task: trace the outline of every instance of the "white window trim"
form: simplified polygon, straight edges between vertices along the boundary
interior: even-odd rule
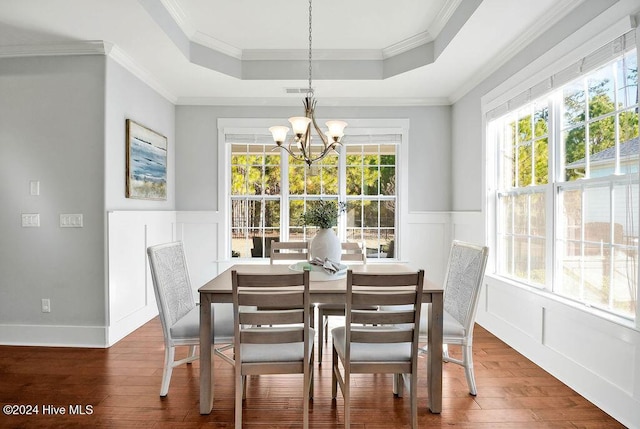
[[[577,32],[556,45],[553,49],[545,53],[481,97],[482,137],[482,150],[485,161],[482,179],[484,183],[483,190],[484,212],[486,213],[485,224],[488,245],[492,248],[497,248],[497,207],[495,203],[497,190],[498,153],[493,146],[495,140],[496,130],[489,126],[491,120],[487,114],[550,76],[560,71],[616,38],[632,30],[636,29],[636,49],[640,58],[640,27],[633,16],[628,15],[613,23],[600,22],[584,27],[582,31],[589,34]],[[573,304],[596,316],[613,321],[623,326],[629,326],[628,319],[605,313],[581,304]],[[516,281],[496,274],[498,254],[494,251],[487,264],[487,274],[492,275],[510,284]],[[546,291],[550,298],[565,303],[565,298],[550,291],[552,285],[546,285],[542,290]],[[553,221],[547,229],[555,227],[555,217],[553,212],[551,198],[547,202],[547,215],[551,214]],[[640,331],[640,305],[636,305],[635,329]],[[517,281],[517,284],[530,290],[541,290],[532,286]],[[548,158],[553,161],[554,174],[556,171],[556,153]],[[554,258],[555,254],[547,255],[547,259]],[[640,269],[637,277],[640,285]],[[552,245],[552,254],[557,246]],[[555,127],[557,133],[560,133],[559,127]],[[640,299],[640,287],[638,293]]]
[[[268,128],[274,124],[282,122],[282,118],[220,118],[217,120],[218,138],[218,209],[221,221],[218,227],[218,254],[222,256],[220,261],[229,261],[231,247],[229,194],[230,196],[230,170],[228,162],[230,155],[230,144],[226,144],[225,134],[263,134]],[[345,141],[350,134],[401,134],[401,141],[398,149],[396,194],[397,202],[397,217],[396,234],[399,245],[397,249],[396,259],[401,260],[408,246],[409,231],[407,226],[408,212],[408,188],[409,180],[408,176],[409,154],[409,119],[344,119],[349,125],[345,130]],[[323,124],[325,120],[321,119],[317,121]]]

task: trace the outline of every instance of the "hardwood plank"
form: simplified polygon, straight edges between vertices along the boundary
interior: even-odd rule
[[[159,398],[163,361],[163,340],[159,321],[154,319],[109,349],[0,346],[0,404],[63,406],[68,413],[61,415],[14,416],[0,413],[0,427],[77,428],[93,427],[126,428],[232,428],[234,424],[234,401],[233,368],[218,357],[213,359],[216,382],[214,388],[214,408],[210,415],[199,415],[199,361],[174,369],[168,397]],[[443,410],[441,414],[432,414],[427,409],[426,357],[421,358],[419,382],[419,427],[455,427],[461,429],[507,428],[540,429],[600,429],[623,428],[621,424],[482,328],[475,326],[474,355],[478,393],[477,397],[469,396],[463,368],[453,364],[445,364],[443,370]],[[294,375],[250,377],[244,407],[244,427],[257,429],[301,427],[302,413],[301,376]],[[408,393],[403,399],[393,396],[391,375],[365,375],[353,377],[352,424],[353,429],[410,428]],[[338,428],[344,425],[343,401],[340,394],[335,402],[331,398],[331,341],[330,337],[324,349],[324,365],[315,367],[314,398],[310,405],[310,425],[314,428]],[[69,415],[70,406],[94,407],[91,415]],[[187,348],[178,350],[179,357],[187,356]],[[331,323],[339,324],[340,318],[331,318]],[[450,352],[455,356],[459,351],[454,349]]]

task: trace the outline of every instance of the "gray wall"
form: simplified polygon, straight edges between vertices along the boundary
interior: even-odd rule
[[[452,208],[450,181],[451,154],[450,150],[451,110],[449,106],[420,107],[349,107],[335,108],[319,106],[316,115],[327,118],[359,119],[384,118],[394,119],[407,117],[410,121],[409,138],[409,159],[398,168],[409,168],[409,211],[448,211]],[[176,145],[178,149],[176,155],[176,210],[217,210],[218,176],[218,139],[217,118],[287,118],[296,114],[302,114],[302,107],[242,107],[176,106]]]
[[[479,211],[483,209],[483,191],[485,158],[482,149],[483,131],[481,105],[481,97],[502,83],[575,32],[616,2],[616,0],[585,0],[581,5],[527,46],[500,68],[452,106],[452,170],[451,184],[453,197],[452,205],[453,211]]]
[[[8,59],[0,59],[0,232],[0,324],[101,326],[105,324],[104,171],[104,106],[105,56],[75,56]],[[84,228],[59,228],[60,213],[83,213]],[[21,228],[21,213],[40,213],[41,228]],[[40,180],[40,196],[30,196],[28,183],[32,180]],[[41,298],[51,298],[51,313],[41,313]]]
[[[176,148],[174,136],[175,106],[109,57],[107,63],[105,137],[105,151],[107,168],[105,172],[106,182],[105,204],[108,211],[117,210],[173,210],[175,206],[175,156]],[[125,173],[126,169],[125,142],[126,119],[130,119],[167,137],[167,201],[161,201],[129,199],[125,197]]]
[[[0,327],[7,342],[15,342],[27,325],[36,343],[46,343],[47,337],[70,344],[100,344],[100,332],[109,325],[107,260],[106,213],[111,210],[173,210],[175,205],[175,182],[174,105],[111,59],[103,55],[20,58],[0,60],[0,230]],[[168,137],[168,197],[165,202],[125,199],[125,121],[128,117]],[[59,215],[66,213],[83,213],[83,228],[60,228]],[[21,228],[21,213],[39,213],[41,226],[37,228]],[[37,331],[37,326],[65,327],[58,338],[46,331]],[[33,180],[40,181],[40,196],[30,196],[28,183]],[[97,327],[90,336],[71,338],[84,327]],[[42,313],[40,303],[43,298],[51,299],[51,313]]]

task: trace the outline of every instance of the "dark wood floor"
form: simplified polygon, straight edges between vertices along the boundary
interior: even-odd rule
[[[48,348],[0,346],[0,404],[4,407],[10,404],[19,405],[23,413],[30,406],[38,406],[38,415],[22,416],[0,414],[0,427],[21,428],[74,427],[144,428],[229,428],[234,426],[233,372],[230,366],[218,358],[214,361],[216,374],[214,412],[205,416],[199,415],[199,363],[175,369],[167,398],[159,398],[163,359],[163,343],[159,321],[154,319],[109,349]],[[438,416],[426,410],[426,370],[420,374],[419,415],[420,427],[495,428],[622,428],[618,422],[482,328],[476,326],[474,348],[478,396],[468,395],[463,369],[453,364],[445,364],[443,382],[443,411]],[[302,406],[300,376],[261,376],[250,379],[244,411],[244,428],[279,428],[300,427]],[[409,398],[395,398],[392,393],[390,375],[363,375],[354,378],[355,389],[352,401],[352,425],[354,429],[409,428]],[[314,399],[310,407],[311,428],[338,428],[343,426],[343,403],[341,397],[333,407],[331,396],[330,347],[325,347],[324,366],[316,366]],[[52,413],[64,409],[65,415]]]

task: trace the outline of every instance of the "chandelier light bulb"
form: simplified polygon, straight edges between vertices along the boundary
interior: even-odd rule
[[[292,117],[288,119],[291,124],[294,134],[299,138],[306,133],[308,127],[311,122],[311,118],[305,117]]]
[[[278,146],[282,145],[286,140],[287,135],[289,130],[289,128],[285,126],[273,126],[269,128],[269,130],[272,134],[272,136],[274,140]]]
[[[328,129],[327,135],[334,141],[338,141],[344,134],[344,128],[348,125],[345,121],[332,120],[325,123],[329,130]]]

